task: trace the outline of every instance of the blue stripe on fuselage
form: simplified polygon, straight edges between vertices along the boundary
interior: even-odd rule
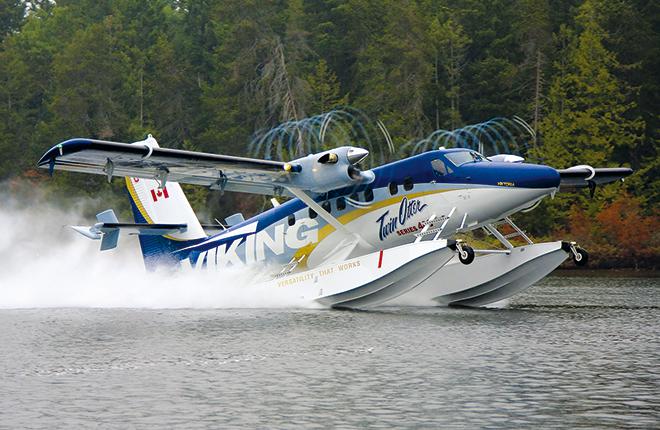
[[[559,173],[551,167],[531,164],[496,162],[480,162],[465,164],[458,167],[452,175],[448,175],[451,181],[470,184],[471,183],[483,185],[507,186],[519,188],[532,188],[537,189],[554,188],[559,186],[560,178]]]
[[[452,166],[452,173],[442,176],[436,173],[431,166],[431,161],[438,159],[447,160],[444,156],[447,152],[464,151],[464,149],[451,149],[431,151],[374,168],[375,179],[371,184],[342,188],[328,193],[314,196],[317,202],[333,199],[342,196],[349,196],[354,193],[388,187],[391,182],[395,182],[400,186],[407,177],[411,178],[414,184],[428,184],[434,181],[439,184],[452,184],[470,187],[475,186],[502,186],[520,188],[551,188],[559,186],[559,175],[556,170],[547,166],[519,163],[508,163],[484,161],[464,164],[460,166]],[[296,198],[283,203],[279,206],[268,210],[232,227],[228,231],[240,228],[258,221],[257,231],[261,231],[299,211],[307,207],[303,202]],[[215,242],[207,246],[203,245],[195,249],[201,251],[212,248],[233,240],[228,238],[227,241]],[[218,234],[226,234],[226,231]]]

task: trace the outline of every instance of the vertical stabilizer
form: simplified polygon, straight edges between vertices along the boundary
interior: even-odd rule
[[[125,177],[125,179],[136,223],[163,224],[187,224],[187,231],[174,233],[163,236],[139,236],[140,243],[147,267],[152,269],[155,264],[170,263],[178,263],[179,259],[187,258],[186,254],[175,257],[170,253],[207,237],[200,223],[188,201],[180,185],[175,182],[166,182],[162,188],[159,181],[149,179]],[[145,140],[133,143],[133,145],[141,145],[153,148],[159,147],[157,140],[150,135]]]

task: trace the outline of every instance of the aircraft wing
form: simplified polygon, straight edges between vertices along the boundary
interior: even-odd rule
[[[368,152],[360,148],[344,147],[309,156],[289,162],[256,159],[174,149],[160,148],[150,135],[147,140],[130,144],[82,138],[71,139],[54,146],[42,156],[38,163],[39,167],[49,169],[52,175],[53,169],[104,175],[110,180],[113,176],[156,179],[163,185],[168,181],[205,186],[214,189],[270,195],[293,195],[287,188],[295,188],[319,193],[346,186],[373,181],[373,173],[368,171],[363,172],[353,166],[357,158],[366,156]]]
[[[620,179],[623,179],[633,173],[633,170],[629,168],[594,168],[590,166],[576,166],[566,169],[558,170],[560,177],[560,187],[573,188],[595,187],[593,186],[614,182]]]

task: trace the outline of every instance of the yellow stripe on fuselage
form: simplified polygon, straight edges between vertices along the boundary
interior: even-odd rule
[[[405,196],[409,199],[442,193],[455,190],[456,189],[449,189],[433,190],[407,194],[405,194],[377,202],[365,208],[356,209],[348,213],[336,218],[340,223],[344,225],[366,214],[377,210],[400,202]],[[336,230],[332,225],[328,224],[319,230],[317,242],[307,245],[299,249],[294,255],[297,259],[304,255],[308,256],[322,240]]]

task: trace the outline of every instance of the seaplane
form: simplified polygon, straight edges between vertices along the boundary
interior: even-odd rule
[[[543,199],[565,189],[590,188],[622,179],[632,173],[632,169],[577,166],[565,170],[523,162],[522,158],[510,155],[487,157],[475,150],[462,148],[431,150],[369,169],[360,168],[370,151],[349,145],[314,153],[288,161],[279,161],[161,148],[152,134],[142,141],[123,143],[76,137],[51,147],[37,163],[52,174],[59,170],[124,178],[135,222],[120,222],[111,208],[97,215],[96,225],[72,227],[87,238],[100,241],[100,250],[115,249],[121,231],[137,235],[147,270],[163,266],[188,270],[214,271],[233,266],[250,266],[262,269],[254,280],[277,289],[294,289],[302,298],[331,307],[362,308],[386,304],[484,306],[520,292],[549,273],[571,255],[577,264],[585,263],[589,254],[572,241],[535,244],[511,221],[512,214],[535,207]],[[272,208],[246,220],[241,213],[228,217],[211,232],[199,221],[180,186],[183,182],[216,190],[275,196]],[[504,249],[475,249],[455,235],[482,228],[502,243]],[[498,229],[505,222],[529,243],[515,247]]]

